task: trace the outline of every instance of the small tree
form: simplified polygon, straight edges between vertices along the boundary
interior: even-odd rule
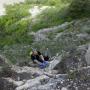
[[[77,17],[75,18],[85,16],[87,16],[85,15],[90,14],[90,1],[88,0],[73,0],[71,4],[69,10],[70,8],[70,16],[75,17],[73,18]]]

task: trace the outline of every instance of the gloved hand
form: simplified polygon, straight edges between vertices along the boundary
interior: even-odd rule
[[[46,65],[44,66],[48,66],[49,64],[49,62],[47,61],[42,62]]]
[[[39,65],[39,66],[41,69],[45,68],[49,65],[48,61],[44,61],[44,62]]]
[[[43,69],[47,66],[43,63],[38,66],[42,69]]]

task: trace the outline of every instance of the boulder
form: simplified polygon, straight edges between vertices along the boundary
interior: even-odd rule
[[[13,79],[16,80],[28,80],[33,78],[37,78],[35,77],[39,76],[43,74],[43,70],[42,72],[39,68],[33,67],[35,68],[26,66],[21,67],[14,65],[13,65],[11,69],[13,72],[14,70],[14,72],[12,76]]]
[[[61,61],[61,55],[59,56],[53,57],[55,58],[51,61],[50,61],[49,65],[48,69],[47,67],[49,74]]]
[[[11,66],[8,62],[8,61],[4,56],[0,55],[0,79],[2,77],[6,77],[11,76],[12,72],[11,70]]]
[[[8,65],[8,61],[7,60],[4,56],[0,55],[0,66]]]
[[[36,32],[35,36],[34,34],[35,40],[36,41],[38,42],[39,41],[47,40],[48,41],[49,40],[46,34],[49,33],[53,32],[53,33],[57,32],[61,29],[65,29],[64,30],[68,28],[73,22],[64,22],[66,23],[56,26],[55,26],[51,28],[47,28],[38,30],[38,32]]]
[[[4,78],[0,78],[0,90],[15,90],[16,86],[17,85],[15,85],[11,82],[10,82]]]
[[[66,73],[71,70],[77,70],[77,69],[82,67],[87,66],[87,62],[86,61],[85,56],[87,49],[87,45],[83,45],[76,48],[72,48],[71,50],[69,50],[68,54],[66,51],[67,55],[66,53],[62,58],[61,62],[53,69],[58,70],[59,70],[59,73]]]
[[[90,65],[90,44],[89,47],[85,56],[86,60],[88,65]]]
[[[36,86],[41,85],[41,80],[45,80],[50,78],[49,77],[45,75],[42,75],[34,79],[28,80],[27,81],[24,85],[17,87],[16,90],[25,90],[23,89],[27,90],[29,87],[29,89]]]

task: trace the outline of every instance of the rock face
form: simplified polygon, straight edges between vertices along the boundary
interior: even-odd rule
[[[11,76],[11,69],[9,64],[8,61],[4,56],[0,55],[0,77],[5,76],[3,77]]]
[[[54,66],[58,66],[56,65],[61,62],[61,56],[57,56],[59,57],[55,57],[49,64],[50,64],[48,68],[50,71],[54,69],[56,67]]]
[[[0,55],[0,66],[7,65],[8,65],[8,61],[7,60],[4,56]]]
[[[54,77],[55,73],[54,75],[54,72],[57,73],[54,71],[52,75],[52,72],[48,72],[51,70],[53,71],[53,69],[57,64],[58,63],[59,63],[61,59],[59,58],[61,57],[56,57],[56,61],[58,61],[58,62],[53,64],[51,60],[50,66],[54,65],[53,68],[49,67],[48,67],[44,70],[37,68],[39,67],[34,67],[22,66],[24,67],[15,66],[11,65],[13,66],[9,69],[7,69],[9,71],[7,71],[8,73],[5,72],[6,71],[6,68],[5,67],[5,71],[3,71],[4,77],[2,74],[0,81],[0,87],[1,85],[0,90],[6,90],[7,87],[8,89],[9,90],[21,90],[25,89],[26,90],[30,89],[31,90],[31,88],[37,87],[37,85],[41,85],[42,83],[42,85],[48,82],[49,80],[49,78]],[[55,59],[54,60],[55,62]]]
[[[90,65],[90,44],[89,47],[85,56],[86,58],[87,64]]]
[[[83,56],[87,50],[87,46],[82,46],[78,47],[75,51],[76,52],[72,51],[72,54],[69,55],[69,57],[66,57],[68,61],[69,60],[71,59],[71,61],[68,62],[70,63],[65,62],[63,63],[66,63],[67,70],[68,71],[64,73],[66,74],[53,73],[55,71],[52,69],[54,68],[58,66],[59,67],[57,64],[61,65],[60,63],[62,59],[61,60],[61,55],[57,57],[56,57],[50,62],[50,66],[54,67],[53,68],[50,68],[52,67],[47,67],[47,68],[42,70],[37,67],[30,67],[26,66],[22,67],[16,66],[14,66],[10,69],[15,73],[11,75],[13,76],[3,77],[0,79],[0,90],[89,90],[90,88],[90,68],[89,66],[87,67],[84,60],[85,60]],[[72,62],[76,63],[72,60],[76,60],[78,61],[78,59],[77,58],[73,59],[71,55],[75,55],[77,53],[79,59],[81,58],[79,57],[83,58],[79,62],[81,65],[81,67],[78,67],[78,64],[75,64],[76,67],[72,68],[73,65]],[[57,60],[60,62],[56,62],[53,66],[53,63],[52,62],[56,61],[54,60],[58,61]],[[64,59],[66,60],[65,57]],[[81,53],[82,51],[82,55]],[[51,73],[50,71],[51,69]]]
[[[15,90],[16,86],[11,82],[10,82],[7,80],[3,78],[0,78],[0,90]]]
[[[16,90],[21,90],[31,88],[42,84],[41,83],[40,81],[44,80],[48,80],[49,78],[49,77],[45,75],[42,75],[38,77],[37,78],[26,81],[26,83],[25,84],[21,86],[16,88]]]
[[[87,66],[87,61],[86,63],[85,55],[87,51],[87,47],[88,49],[87,45],[85,46],[80,46],[77,48],[71,48],[73,49],[69,50],[68,54],[67,52],[66,55],[63,56],[62,61],[55,67],[56,71],[58,69],[60,73],[64,73],[71,70],[78,70],[76,69],[81,68]]]
[[[53,28],[48,28],[41,30],[38,31],[35,35],[35,41],[37,41],[48,40],[47,36],[46,35],[47,33],[54,32],[52,33],[57,32],[61,29],[67,29],[70,25],[72,22],[68,23],[70,22],[67,22],[63,24],[58,26],[54,26]]]
[[[90,25],[90,20],[86,19],[87,20],[78,20],[68,23],[70,22],[67,22],[61,25],[53,27],[54,28],[49,28],[41,30],[35,33],[34,32],[36,42],[31,45],[35,45],[41,48],[42,44],[52,48],[50,50],[54,52],[54,54],[52,53],[54,55],[55,55],[50,62],[50,64],[47,68],[43,69],[38,68],[38,67],[31,64],[31,66],[29,63],[29,67],[27,64],[23,65],[21,65],[23,67],[20,67],[20,65],[17,66],[12,65],[12,67],[7,68],[6,66],[3,71],[0,75],[0,90],[90,90],[90,50],[90,44],[89,46],[90,39],[89,30],[88,32]],[[1,65],[6,65],[6,64],[1,57]],[[48,42],[43,42],[43,40],[45,40]],[[58,53],[58,55],[55,54]],[[62,29],[64,30],[61,30]],[[51,37],[48,37],[49,36]],[[26,65],[28,66],[25,66]]]

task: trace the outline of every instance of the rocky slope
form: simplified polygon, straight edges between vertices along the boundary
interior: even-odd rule
[[[1,69],[0,74],[0,90],[90,90],[90,49],[90,19],[88,18],[84,18],[86,19],[79,20],[75,20],[71,22],[67,22],[61,25],[53,27],[54,28],[47,28],[39,31],[35,33],[30,33],[35,37],[35,41],[32,45],[32,47],[34,47],[41,50],[41,51],[44,50],[45,47],[48,47],[50,50],[52,59],[51,59],[49,67],[45,68],[44,70],[40,69],[36,66],[34,66],[31,62],[27,64],[22,64],[20,68],[20,63],[17,64],[19,65],[13,65],[9,66],[9,64],[5,67],[7,63],[5,62]],[[1,58],[0,57],[1,64],[3,63],[3,59]],[[31,47],[29,46],[28,46],[27,49]],[[6,60],[7,62],[6,58],[4,61]],[[42,49],[41,47],[42,45]]]
[[[12,66],[9,72],[10,73],[3,73],[4,75],[6,74],[6,76],[2,76],[2,78],[0,78],[0,89],[3,90],[89,90],[90,88],[90,66],[82,66],[78,68],[76,68],[72,65],[73,61],[73,59],[69,64],[65,62],[64,61],[64,65],[65,63],[67,68],[63,67],[65,68],[62,67],[59,69],[54,70],[53,68],[56,67],[54,68],[62,66],[62,64],[59,64],[60,63],[62,59],[59,56],[52,61],[50,62],[50,66],[43,70],[38,68],[39,67],[31,67],[25,66],[21,67],[17,66]],[[67,70],[67,72],[63,72],[63,74],[60,74],[60,70],[61,70],[63,69]],[[57,64],[51,63],[54,62],[54,60],[57,61],[58,61],[59,66]],[[76,67],[78,67],[78,64],[75,63]],[[81,63],[83,63],[83,61],[78,62]],[[75,68],[70,68],[73,67]],[[68,61],[68,58],[67,59]],[[7,75],[8,74],[10,75]]]

